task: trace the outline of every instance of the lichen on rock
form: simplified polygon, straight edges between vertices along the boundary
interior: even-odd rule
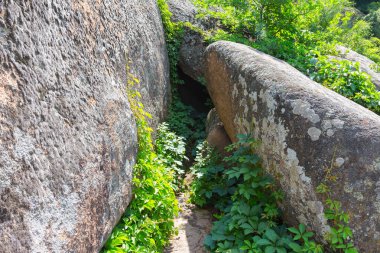
[[[326,170],[332,164],[337,183],[332,181],[328,183],[333,193],[332,198],[342,202],[343,209],[351,215],[350,224],[358,247],[366,252],[375,252],[380,246],[379,234],[380,230],[379,194],[380,188],[377,184],[380,179],[380,172],[377,168],[380,148],[380,117],[374,113],[313,81],[286,63],[249,47],[231,42],[220,41],[209,46],[205,54],[207,87],[218,114],[229,136],[234,141],[237,133],[250,133],[261,142],[257,152],[262,158],[265,169],[276,178],[286,196],[283,206],[285,220],[290,224],[305,223],[310,226],[321,240],[329,228],[324,216],[323,197],[316,193],[316,188],[325,178]]]

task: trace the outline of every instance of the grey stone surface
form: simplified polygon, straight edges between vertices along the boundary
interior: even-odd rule
[[[156,117],[152,122],[154,126],[165,114],[169,98],[168,63],[162,26],[158,9],[154,0],[103,1],[93,0],[63,0],[41,1],[5,0],[0,3],[0,252],[98,252],[130,201],[132,169],[137,151],[137,140],[135,124],[126,95],[126,64],[130,70],[141,82],[139,88],[148,111]]]
[[[212,109],[211,109],[207,116],[206,125],[206,133],[207,137],[206,139],[208,143],[211,147],[215,147],[219,152],[226,155],[225,147],[231,144],[231,141],[229,137],[224,128],[224,126],[222,122],[219,117],[215,108],[214,108]]]
[[[332,173],[337,179],[336,183],[327,181],[333,193],[332,198],[342,202],[343,208],[351,217],[350,226],[353,230],[355,242],[362,252],[376,253],[380,248],[380,117],[374,113],[328,89],[314,82],[286,63],[243,45],[224,41],[211,44],[206,51],[206,77],[210,94],[219,115],[229,136],[234,140],[237,133],[251,133],[261,144],[257,151],[261,156],[265,167],[276,179],[286,195],[283,205],[286,221],[290,224],[301,222],[308,224],[320,237],[330,229],[324,217],[324,206],[322,196],[316,193],[316,188],[324,179],[327,168],[332,168]]]
[[[187,22],[194,23],[198,22],[196,18],[197,10],[193,3],[189,0],[169,0],[168,3],[169,9],[172,14],[172,21],[175,22]]]
[[[183,39],[180,50],[179,66],[185,74],[198,81],[204,79],[204,52],[208,44],[204,40],[203,36],[200,32],[190,28],[185,27],[185,31]],[[188,22],[199,29],[203,30],[207,30],[216,26],[215,20],[201,20],[196,17],[197,13],[197,9],[190,0],[169,0],[168,2],[169,8],[172,13],[172,20],[176,22]]]
[[[368,58],[358,53],[343,46],[337,46],[337,50],[339,54],[339,56],[343,59],[348,60],[352,62],[358,62],[360,65],[361,70],[365,72],[371,76],[371,80],[380,92],[380,73],[374,71],[373,66],[374,64],[375,66],[375,62]]]

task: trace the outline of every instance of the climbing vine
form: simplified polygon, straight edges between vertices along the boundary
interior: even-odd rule
[[[151,135],[152,129],[148,126],[147,118],[151,117],[144,109],[143,105],[140,101],[141,94],[133,87],[138,84],[139,80],[130,73],[128,68],[128,97],[132,111],[135,117],[138,133],[138,152],[136,165],[134,166],[133,185],[133,199],[118,225],[114,229],[110,237],[104,247],[103,252],[111,253],[118,252],[162,252],[170,237],[174,231],[174,224],[173,219],[178,213],[178,204],[176,199],[175,192],[173,188],[177,187],[175,178],[180,172],[180,165],[185,158],[184,151],[184,144],[183,140],[167,129],[166,125],[161,125],[158,131],[156,143],[156,151],[153,144]]]
[[[337,201],[332,198],[332,194],[331,190],[328,186],[328,184],[337,184],[337,178],[334,174],[334,169],[337,167],[334,165],[335,153],[329,167],[325,168],[325,176],[323,182],[318,186],[316,190],[323,197],[325,204],[325,215],[326,219],[330,222],[331,228],[330,232],[325,235],[325,239],[328,241],[330,246],[334,252],[354,253],[358,252],[354,245],[352,230],[349,226],[349,220],[350,218],[348,214],[342,210],[342,206],[341,202]]]
[[[172,102],[169,108],[168,119],[167,121],[169,129],[178,135],[184,137],[189,147],[187,152],[189,156],[192,156],[192,148],[197,142],[199,140],[205,137],[204,129],[205,121],[205,117],[193,117],[196,113],[192,107],[184,104],[181,100],[178,93],[178,86],[183,84],[183,80],[179,77],[178,72],[179,53],[185,29],[197,29],[188,22],[175,22],[171,21],[172,14],[170,11],[166,0],[157,0],[158,6],[160,10],[165,32],[165,36],[169,59],[170,67],[170,80],[172,87]]]
[[[277,207],[283,199],[283,193],[277,189],[272,178],[262,168],[260,157],[253,152],[258,145],[256,141],[247,135],[239,135],[237,142],[228,147],[228,151],[232,154],[223,159],[205,143],[198,146],[198,153],[192,171],[195,177],[192,187],[191,200],[199,206],[211,206],[218,209],[217,221],[213,225],[211,233],[205,240],[205,246],[212,252],[282,253],[293,252],[321,253],[325,251],[324,247],[313,240],[314,233],[308,230],[304,224],[300,224],[297,228],[293,227],[287,228],[281,220],[281,210]],[[331,232],[326,235],[329,243],[328,248],[335,252],[354,253],[358,252],[353,245],[352,233],[347,225],[348,215],[343,212],[339,203],[327,197],[328,207],[326,211],[326,218],[331,221],[333,226]]]
[[[169,9],[169,7],[166,0],[157,0],[158,6],[160,10],[162,20],[165,31],[165,36],[167,49],[169,58],[170,68],[170,77],[171,83],[174,87],[182,83],[182,81],[178,75],[177,66],[179,59],[179,49],[181,45],[184,32],[184,26],[183,22],[172,22],[171,19],[172,14]]]

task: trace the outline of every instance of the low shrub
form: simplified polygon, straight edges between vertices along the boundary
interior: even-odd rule
[[[164,124],[159,127],[156,143],[156,152],[153,145],[151,134],[152,129],[148,125],[146,118],[151,116],[145,112],[143,104],[139,102],[140,94],[132,87],[140,82],[133,75],[128,74],[128,98],[136,120],[138,135],[138,141],[139,147],[136,165],[134,166],[133,177],[133,199],[119,223],[114,229],[110,237],[107,241],[102,252],[112,253],[119,252],[162,252],[164,247],[168,242],[174,231],[174,218],[178,213],[178,203],[175,194],[174,188],[178,188],[177,182],[179,182],[178,178],[181,174],[181,164],[185,158],[184,153],[184,140],[168,130],[166,125]]]
[[[205,247],[212,252],[251,253],[281,253],[292,252],[321,253],[325,251],[324,247],[312,240],[314,234],[301,223],[297,228],[293,227],[288,228],[281,220],[281,211],[278,207],[284,196],[282,192],[277,189],[272,178],[263,170],[259,156],[253,152],[258,145],[256,141],[246,135],[238,135],[238,142],[229,146],[228,151],[232,153],[222,161],[219,155],[205,144],[199,145],[196,162],[192,169],[195,179],[192,185],[191,201],[201,206],[211,206],[217,208],[220,213],[216,216],[218,220],[214,223],[210,234],[205,239]],[[348,225],[348,215],[342,211],[340,203],[327,196],[326,218],[332,222],[332,230],[326,237],[333,252],[358,253],[352,242],[352,233]],[[323,185],[318,187],[318,191],[324,194],[328,193],[328,189]]]

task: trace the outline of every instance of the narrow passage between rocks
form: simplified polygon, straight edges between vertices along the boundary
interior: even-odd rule
[[[208,210],[204,209],[200,209],[193,204],[189,203],[188,198],[188,194],[182,193],[178,196],[178,200],[180,207],[180,212],[179,216],[175,220],[175,226],[178,230],[178,234],[171,239],[170,244],[165,251],[165,253],[206,253],[206,251],[203,243],[205,238],[208,233],[209,235],[212,225],[212,213]]]

